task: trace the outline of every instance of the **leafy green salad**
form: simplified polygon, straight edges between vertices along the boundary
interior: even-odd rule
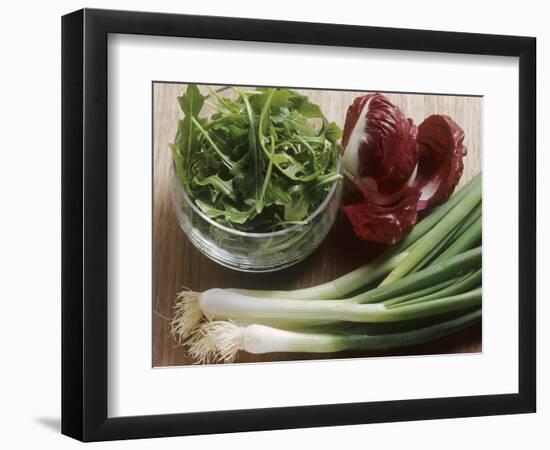
[[[179,182],[188,196],[203,213],[220,224],[237,230],[251,232],[271,232],[302,223],[321,205],[335,182],[341,178],[337,166],[341,149],[338,143],[342,130],[333,122],[329,123],[317,105],[292,90],[280,88],[258,88],[253,90],[233,87],[217,91],[210,88],[207,96],[202,94],[196,85],[190,84],[178,100],[184,116],[178,125],[178,134],[174,144],[170,145]],[[213,112],[210,117],[200,116],[205,104]]]

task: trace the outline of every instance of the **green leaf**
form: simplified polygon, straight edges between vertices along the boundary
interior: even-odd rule
[[[292,180],[306,182],[315,179],[319,174],[316,172],[309,174],[304,165],[303,165],[290,155],[283,151],[272,156],[273,163],[279,170],[279,171]]]
[[[188,84],[185,94],[178,98],[179,103],[181,109],[186,116],[193,117],[198,117],[204,103],[204,96],[200,92],[197,86],[193,84]]]
[[[266,194],[266,205],[271,205],[273,204],[281,206],[289,206],[292,202],[292,197],[288,191],[285,188],[282,183],[278,182],[272,182],[267,189]]]
[[[342,138],[342,131],[335,122],[330,122],[332,123],[325,123],[324,128],[324,134],[327,140],[331,142],[331,143],[335,143]]]
[[[215,99],[214,107],[218,110],[222,108],[231,113],[240,113],[241,107],[238,103],[233,101],[230,99],[222,97],[218,92],[210,87],[208,87],[209,95]]]
[[[302,115],[297,111],[292,110],[289,115],[284,122],[284,126],[287,128],[288,134],[292,135],[297,134],[303,136],[316,136],[318,133],[316,127],[311,124],[306,117]]]
[[[307,190],[304,185],[300,185],[299,188],[293,190],[292,194],[292,203],[286,206],[284,210],[284,216],[285,220],[293,222],[302,220],[308,216],[309,206],[309,198]]]
[[[230,125],[229,125],[228,129],[233,139],[238,140],[239,140],[245,136],[249,132],[245,129],[239,127],[233,124],[232,124]]]
[[[176,172],[181,184],[182,183],[186,183],[186,179],[183,161],[183,157],[179,151],[178,146],[174,144],[169,144],[169,147],[172,153],[173,158],[176,168]]]
[[[260,144],[265,156],[269,161],[262,185],[260,195],[255,197],[257,198],[256,207],[256,211],[258,215],[262,212],[264,205],[264,198],[266,189],[271,177],[273,162],[273,155],[275,148],[275,134],[272,129],[270,136],[271,138],[271,149],[267,149],[266,144],[268,140],[263,134],[267,132],[267,128],[269,125],[269,113],[272,100],[277,91],[271,89],[266,92],[267,97],[262,108],[258,125],[258,136]],[[259,154],[257,158],[261,158]]]
[[[301,114],[305,117],[312,118],[320,118],[324,117],[318,105],[309,102],[305,102],[299,107],[298,112]]]
[[[232,199],[237,198],[234,192],[232,180],[225,181],[220,178],[218,174],[215,174],[200,180],[196,177],[193,180],[194,183],[203,186],[211,186],[218,192]]]
[[[279,108],[284,106],[288,104],[290,97],[294,95],[292,91],[284,89],[275,90],[270,102],[270,107],[275,108]]]
[[[270,146],[269,161],[268,165],[262,186],[260,196],[256,205],[256,211],[259,215],[261,213],[265,205],[265,197],[267,189],[271,182],[273,166],[273,155],[275,151],[275,145],[276,137],[275,132],[272,127],[270,134]]]
[[[303,104],[308,102],[308,97],[303,95],[298,95],[297,93],[293,93],[295,94],[290,98],[289,99],[289,108],[292,109],[300,109],[300,108]]]
[[[195,202],[200,209],[204,213],[209,217],[215,219],[213,218],[223,217],[227,220],[234,223],[240,224],[244,223],[254,214],[254,210],[252,209],[241,211],[227,204],[225,210],[221,210],[214,207],[198,199]]]
[[[254,191],[254,197],[258,202],[261,186],[261,158],[259,154],[256,124],[252,107],[246,95],[243,93],[242,98],[245,105],[247,117],[249,122],[248,137],[248,159],[252,168],[252,172],[250,175],[253,181]]]
[[[189,175],[192,164],[192,155],[198,151],[198,144],[200,137],[196,129],[193,125],[193,118],[197,118],[204,103],[204,98],[198,89],[195,85],[188,85],[186,91],[178,100],[181,108],[184,114],[184,118],[178,123],[179,135],[178,140],[171,148],[176,164],[178,175],[183,186],[189,191]]]
[[[269,101],[269,108],[278,108],[283,107],[288,104],[289,98],[294,94],[290,91],[285,89],[260,88],[256,91],[262,93],[254,96],[251,100],[251,103],[255,112],[258,114],[260,114],[265,105],[265,103]]]
[[[309,101],[307,96],[297,95],[296,93],[292,93],[294,94],[289,100],[294,109],[298,111],[302,116],[309,118],[324,118],[319,106]]]

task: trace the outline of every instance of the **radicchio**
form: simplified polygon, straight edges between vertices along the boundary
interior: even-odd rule
[[[419,196],[418,191],[410,188],[396,204],[387,206],[381,206],[368,202],[364,202],[351,205],[344,205],[342,209],[352,225],[355,235],[361,239],[375,242],[392,244],[398,242],[411,228],[416,223],[417,215],[417,209],[416,207]]]
[[[364,240],[391,244],[399,241],[416,224],[417,212],[444,202],[452,193],[461,176],[463,168],[462,159],[466,152],[463,142],[464,134],[458,125],[447,116],[431,115],[417,128],[411,119],[406,118],[400,109],[394,105],[383,95],[378,93],[357,97],[347,111],[342,142],[344,153],[342,163],[344,174],[355,193],[347,196],[348,201],[344,203],[343,210],[358,237]]]
[[[416,134],[416,128],[410,119],[405,118],[400,109],[393,105],[383,94],[370,94],[365,96],[356,98],[348,110],[343,134],[342,143],[345,150],[343,158],[343,168],[346,175],[363,194],[365,198],[382,205],[393,203],[401,197],[404,190],[412,184],[418,157],[415,138]]]
[[[418,168],[415,185],[419,189],[421,194],[418,204],[418,209],[421,210],[435,206],[447,200],[453,192],[463,172],[463,158],[468,150],[463,146],[464,132],[451,118],[445,115],[431,115],[423,121],[418,128],[417,141],[419,155]]]

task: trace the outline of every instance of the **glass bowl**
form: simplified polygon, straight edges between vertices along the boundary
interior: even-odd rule
[[[180,226],[191,242],[206,256],[217,263],[229,268],[246,272],[266,272],[279,270],[292,265],[304,259],[318,247],[330,230],[337,216],[342,190],[342,180],[335,181],[321,205],[306,219],[304,224],[297,224],[279,231],[264,233],[254,233],[235,230],[222,225],[207,216],[191,201],[178,180],[174,165],[172,165],[172,199]],[[338,161],[336,170],[340,171],[340,161]]]

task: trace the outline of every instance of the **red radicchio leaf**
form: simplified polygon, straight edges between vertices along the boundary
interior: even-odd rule
[[[391,204],[397,201],[411,185],[414,180],[418,156],[416,142],[416,128],[411,120],[406,118],[398,107],[394,106],[384,95],[376,93],[356,98],[347,112],[342,141],[344,149],[343,166],[345,174],[362,193],[364,197],[377,204]]]
[[[463,146],[464,132],[451,118],[445,115],[431,115],[418,127],[417,142],[419,157],[415,186],[419,189],[421,195],[416,209],[421,210],[433,207],[447,200],[453,192],[463,172],[463,158],[468,150]]]
[[[415,224],[417,219],[417,204],[419,197],[419,192],[414,188],[410,188],[403,196],[397,204],[389,206],[380,206],[367,201],[358,204],[343,206],[342,209],[350,222],[357,237],[361,239],[380,243],[393,244],[401,240]]]
[[[415,225],[417,217],[416,205],[420,195],[417,189],[412,187],[416,174],[418,151],[416,143],[416,128],[411,120],[406,118],[399,108],[395,106],[382,94],[370,94],[356,98],[347,111],[342,141],[344,150],[343,167],[348,183],[356,187],[361,195],[348,195],[349,203],[342,208],[353,228],[356,235],[363,240],[389,244],[397,242]]]
[[[437,205],[447,200],[454,190],[463,172],[463,158],[467,151],[463,144],[464,132],[450,117],[442,115],[430,115],[417,129],[411,119],[407,119],[400,110],[381,94],[370,94],[355,99],[347,112],[342,141],[344,152],[342,163],[348,186],[353,186],[357,189],[347,195],[342,208],[358,237],[365,240],[390,244],[397,242],[413,227],[417,219],[417,212]]]

